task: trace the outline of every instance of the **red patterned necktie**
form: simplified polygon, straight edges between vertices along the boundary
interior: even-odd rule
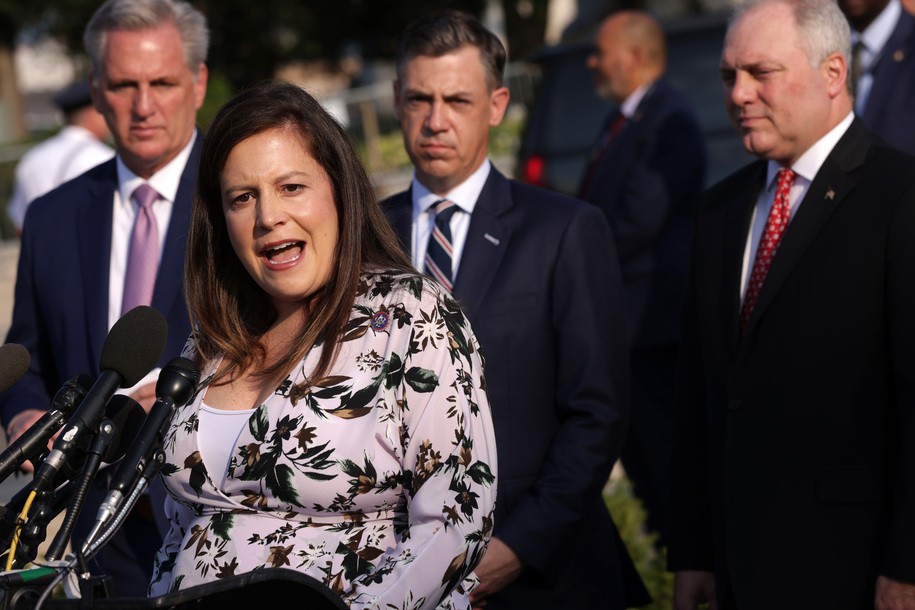
[[[739,317],[739,327],[742,334],[745,330],[757,301],[763,284],[785,230],[789,221],[789,202],[788,195],[796,175],[790,168],[781,168],[778,173],[775,198],[757,249],[748,285]]]
[[[613,119],[603,133],[599,141],[592,150],[578,193],[578,198],[585,198],[600,160],[611,141],[616,138],[619,133],[628,121],[626,117],[621,111],[617,110]]]

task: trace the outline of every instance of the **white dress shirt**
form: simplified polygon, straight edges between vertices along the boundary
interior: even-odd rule
[[[130,238],[139,206],[131,198],[132,192],[145,181],[132,172],[118,155],[117,160],[117,170],[119,186],[114,195],[112,243],[110,257],[108,329],[121,317],[121,311]],[[153,204],[153,211],[158,225],[159,255],[160,260],[173,206],[181,178],[196,137],[196,132],[184,149],[171,161],[146,181],[159,193],[160,199]]]
[[[21,230],[27,207],[35,199],[63,183],[108,160],[114,155],[114,150],[83,127],[72,125],[64,127],[55,135],[29,149],[22,157],[16,167],[14,190],[8,205],[8,214],[17,229]]]
[[[863,113],[873,82],[872,70],[882,53],[899,19],[902,9],[899,0],[891,0],[884,9],[864,31],[858,32],[852,29],[851,36],[852,47],[860,40],[863,44],[860,59],[860,73],[858,77],[857,90],[855,94],[855,112],[860,115]]]
[[[845,118],[797,159],[791,168],[797,175],[789,192],[789,226],[804,198],[812,181],[830,153],[852,123],[855,114],[849,113]],[[766,222],[774,201],[777,182],[776,178],[781,166],[773,161],[769,161],[765,186],[758,198],[745,247],[741,285],[741,302],[745,296],[753,263]]]
[[[463,182],[443,196],[432,193],[416,179],[415,170],[412,182],[412,228],[411,251],[414,265],[420,272],[424,272],[424,261],[429,238],[434,227],[434,211],[430,211],[431,205],[444,198],[456,203],[459,210],[453,214],[450,223],[453,252],[452,257],[453,268],[452,277],[457,278],[460,259],[466,239],[472,212],[488,177],[491,167],[491,162],[487,158],[477,170]]]

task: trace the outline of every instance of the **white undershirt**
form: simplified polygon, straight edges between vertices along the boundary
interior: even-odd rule
[[[198,418],[198,432],[197,439],[200,455],[210,477],[216,485],[221,485],[225,478],[230,460],[235,451],[239,435],[243,431],[255,409],[235,410],[216,409],[201,403]]]

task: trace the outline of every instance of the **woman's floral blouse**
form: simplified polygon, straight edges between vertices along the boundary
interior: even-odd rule
[[[165,439],[166,462],[162,472],[170,496],[165,506],[171,527],[157,556],[149,594],[156,595],[264,568],[291,568],[315,578],[340,595],[350,607],[408,610],[424,608],[469,608],[468,594],[476,580],[471,571],[481,557],[491,534],[496,488],[496,450],[478,343],[461,309],[441,287],[418,275],[365,273],[331,374],[304,391],[299,388],[318,359],[314,348],[249,419],[237,440],[227,471],[213,468],[201,460],[197,444],[198,412],[216,363],[204,371],[200,389],[188,405],[178,408]],[[183,355],[193,355],[193,336]]]

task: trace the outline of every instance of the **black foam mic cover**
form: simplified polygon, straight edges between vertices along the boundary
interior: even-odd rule
[[[115,323],[105,340],[100,359],[101,373],[54,443],[53,449],[37,470],[34,478],[36,491],[46,490],[67,461],[69,454],[81,452],[88,437],[96,433],[107,403],[119,387],[130,387],[140,381],[156,364],[163,351],[167,338],[167,323],[163,315],[149,306],[138,306],[125,314]]]
[[[30,364],[30,355],[26,348],[19,344],[11,343],[0,346],[0,392],[4,392],[21,379],[28,369]]]

